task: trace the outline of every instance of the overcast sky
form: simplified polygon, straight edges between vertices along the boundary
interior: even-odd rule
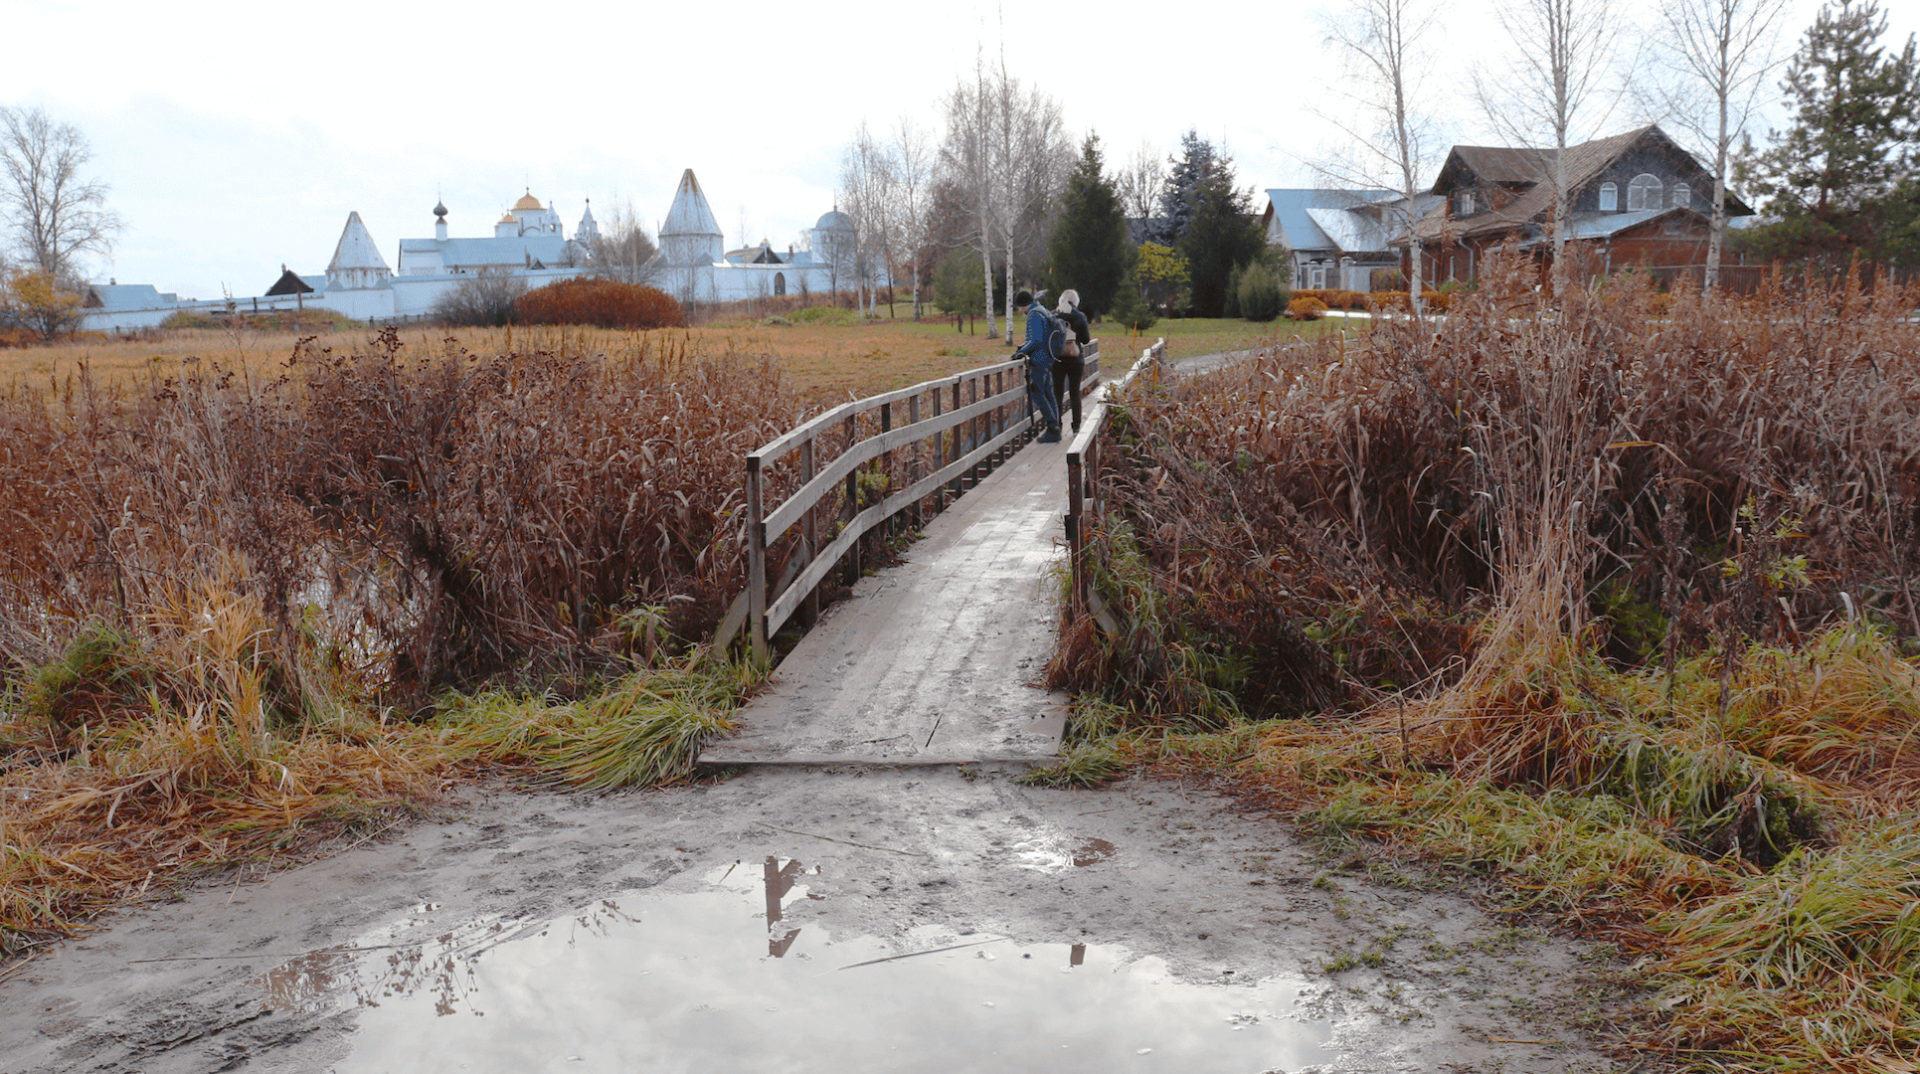
[[[570,233],[589,197],[600,219],[624,202],[652,229],[666,213],[682,169],[695,169],[730,245],[765,237],[783,248],[833,205],[840,153],[862,120],[882,134],[904,117],[937,131],[940,99],[985,51],[1060,102],[1071,133],[1099,132],[1113,165],[1146,144],[1165,156],[1191,127],[1227,150],[1245,187],[1313,185],[1313,167],[1339,139],[1315,112],[1338,112],[1339,62],[1324,38],[1321,0],[1259,4],[1201,0],[998,6],[969,3],[582,2],[429,4],[351,0],[299,5],[191,1],[180,4],[0,0],[0,104],[41,108],[84,131],[125,231],[93,274],[201,298],[260,294],[286,266],[308,273],[324,270],[349,211],[359,211],[392,268],[400,238],[431,236],[435,199],[444,197],[453,236],[483,236],[526,189],[558,210]],[[1435,68],[1426,97],[1453,142],[1496,142],[1465,83],[1469,63],[1509,49],[1504,31],[1476,5],[1448,4],[1428,47]],[[1882,0],[1894,41],[1920,30],[1920,0]],[[1781,47],[1789,52],[1817,11],[1819,0],[1789,0]],[[1624,101],[1593,135],[1628,129],[1643,117]],[[1653,0],[1618,0],[1630,21],[1653,22]]]

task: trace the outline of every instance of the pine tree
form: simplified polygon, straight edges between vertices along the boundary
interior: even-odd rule
[[[1251,191],[1236,189],[1230,169],[1221,166],[1196,187],[1193,198],[1193,215],[1177,245],[1188,263],[1191,279],[1189,309],[1198,317],[1222,317],[1227,304],[1229,279],[1234,269],[1260,258],[1265,249],[1265,239],[1253,212]]]
[[[1190,129],[1183,137],[1180,156],[1169,159],[1171,171],[1159,202],[1159,216],[1147,221],[1146,240],[1168,246],[1177,245],[1197,211],[1200,187],[1211,177],[1221,171],[1230,169],[1231,161],[1217,152],[1212,144]]]
[[[1824,262],[1830,269],[1842,269],[1856,251],[1878,261],[1901,252],[1885,243],[1913,219],[1904,191],[1915,187],[1916,145],[1920,138],[1920,70],[1911,36],[1901,53],[1890,55],[1878,44],[1888,25],[1875,0],[1829,0],[1805,35],[1782,83],[1793,115],[1788,130],[1771,134],[1772,147],[1743,159],[1738,173],[1775,222],[1752,230],[1748,245],[1763,256]]]
[[[1128,241],[1127,220],[1115,185],[1105,176],[1098,136],[1090,134],[1083,144],[1081,159],[1069,178],[1050,243],[1053,294],[1072,288],[1079,292],[1082,310],[1090,316],[1099,316],[1110,309],[1123,275],[1132,267],[1136,252]]]

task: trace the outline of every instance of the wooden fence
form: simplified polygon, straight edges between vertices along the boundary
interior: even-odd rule
[[[1078,617],[1090,614],[1104,618],[1104,612],[1091,588],[1090,558],[1098,527],[1106,509],[1101,480],[1106,443],[1103,433],[1110,410],[1109,400],[1141,376],[1157,377],[1159,362],[1165,358],[1166,343],[1163,337],[1141,355],[1118,381],[1102,389],[1067,451],[1067,508],[1065,525],[1070,564],[1069,615]]]
[[[1013,360],[843,404],[772,440],[745,459],[747,586],[716,633],[716,646],[725,647],[745,628],[754,658],[765,661],[770,640],[799,610],[818,615],[822,587],[837,568],[848,585],[861,574],[863,560],[878,561],[876,543],[902,525],[918,526],[1005,461],[1038,428],[1027,397],[1022,360]],[[1099,350],[1095,339],[1084,357],[1083,393],[1099,382]]]

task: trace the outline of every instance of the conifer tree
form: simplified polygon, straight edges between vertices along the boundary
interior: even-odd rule
[[[1115,185],[1104,173],[1104,163],[1097,134],[1090,134],[1083,144],[1081,158],[1069,178],[1050,242],[1054,294],[1071,287],[1079,292],[1082,310],[1092,317],[1104,314],[1111,306],[1123,275],[1132,267],[1136,252],[1128,241],[1127,220]]]
[[[1822,263],[1830,270],[1841,270],[1857,250],[1873,261],[1899,258],[1902,252],[1894,239],[1913,225],[1917,141],[1920,134],[1920,74],[1912,36],[1898,54],[1890,54],[1878,44],[1888,25],[1875,0],[1829,0],[1805,35],[1782,83],[1793,116],[1787,131],[1771,133],[1772,147],[1744,158],[1739,172],[1773,223],[1752,231],[1750,247],[1764,256]]]

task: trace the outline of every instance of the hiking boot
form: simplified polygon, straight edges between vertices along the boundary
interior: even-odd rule
[[[1057,443],[1061,441],[1061,435],[1058,427],[1049,427],[1042,435],[1037,438],[1037,442],[1042,443]]]

